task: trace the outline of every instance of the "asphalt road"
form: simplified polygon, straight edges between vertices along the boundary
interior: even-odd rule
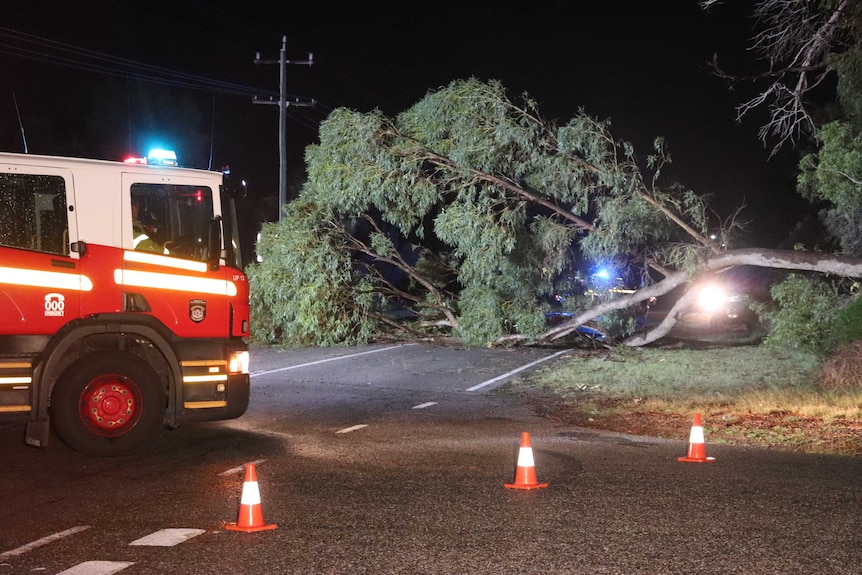
[[[253,352],[252,407],[238,420],[186,427],[161,434],[135,456],[98,459],[77,455],[55,440],[43,451],[23,445],[21,427],[0,427],[0,574],[82,575],[327,574],[782,574],[862,574],[862,458],[805,455],[705,444],[713,463],[684,463],[689,429],[676,441],[597,432],[538,418],[499,387],[511,378],[566,358],[547,350],[502,351],[416,345]],[[263,523],[277,528],[251,533],[228,531],[224,525],[237,520],[248,463],[256,467]],[[529,432],[535,475],[546,487],[526,491],[504,487],[515,481],[522,432]]]

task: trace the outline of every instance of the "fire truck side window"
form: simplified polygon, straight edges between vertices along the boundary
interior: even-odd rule
[[[201,261],[207,261],[209,223],[213,216],[212,190],[205,187],[184,185],[136,183],[131,186],[131,192],[133,243],[135,249],[150,251],[170,256]]]
[[[66,194],[64,178],[57,176],[22,174],[0,174],[0,245],[46,252],[61,255],[68,255],[68,222],[66,206]]]

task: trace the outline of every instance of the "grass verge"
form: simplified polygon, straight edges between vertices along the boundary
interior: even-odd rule
[[[556,361],[550,366],[510,384],[508,391],[523,396],[539,415],[582,426],[659,437],[687,439],[694,413],[701,413],[707,442],[787,449],[815,453],[862,456],[862,386],[823,386],[823,365],[811,354],[778,351],[759,345],[697,349],[678,347],[574,351]]]

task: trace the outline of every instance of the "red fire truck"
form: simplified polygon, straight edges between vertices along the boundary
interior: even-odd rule
[[[27,421],[25,444],[46,446],[51,430],[73,449],[90,455],[116,455],[135,450],[161,425],[172,428],[184,423],[239,418],[247,409],[250,388],[248,371],[249,285],[242,268],[233,199],[222,173],[174,167],[69,158],[0,153],[0,421]]]

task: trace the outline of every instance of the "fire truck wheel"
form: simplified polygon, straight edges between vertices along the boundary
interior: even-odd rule
[[[74,450],[90,455],[107,456],[125,454],[140,446],[162,423],[165,409],[165,399],[156,374],[147,364],[134,355],[120,352],[100,352],[81,359],[65,370],[58,381],[52,395],[51,406],[52,427],[60,438]]]

